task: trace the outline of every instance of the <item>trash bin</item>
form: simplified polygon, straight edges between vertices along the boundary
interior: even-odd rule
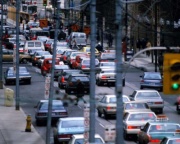
[[[134,54],[133,50],[127,50],[125,56],[125,61],[129,61],[133,56]]]
[[[5,88],[4,92],[5,100],[5,106],[11,107],[12,105],[13,107],[14,97],[14,91],[13,90],[9,88]]]

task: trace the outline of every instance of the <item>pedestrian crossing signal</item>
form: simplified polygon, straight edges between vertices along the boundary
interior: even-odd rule
[[[43,0],[43,6],[47,6],[47,0]]]
[[[175,54],[169,53],[168,55],[168,53],[164,55],[163,72],[163,93],[166,94],[180,94],[180,54]]]

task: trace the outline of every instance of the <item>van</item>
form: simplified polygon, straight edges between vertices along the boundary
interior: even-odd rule
[[[80,32],[72,32],[69,37],[68,43],[71,48],[72,46],[72,42],[74,35],[75,37],[76,45],[78,46],[82,46],[83,47],[87,45],[87,40],[86,33]]]
[[[26,41],[24,47],[24,53],[28,54],[28,51],[31,50],[35,49],[38,50],[43,50],[44,52],[45,48],[43,42],[39,40],[33,40],[29,41]]]

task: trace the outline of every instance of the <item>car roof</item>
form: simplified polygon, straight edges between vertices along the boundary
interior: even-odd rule
[[[81,71],[83,70],[75,69],[63,69],[63,72],[72,71],[72,72],[75,71]]]
[[[87,78],[87,75],[85,74],[71,74],[70,76],[76,77],[74,76],[86,76]]]
[[[152,90],[146,89],[148,90],[136,90],[134,91],[141,92],[156,92],[160,93],[156,90]]]
[[[116,95],[107,94],[109,95],[105,95],[103,96],[110,97],[116,97]],[[124,97],[128,97],[128,96],[123,94],[122,96]]]
[[[132,114],[136,114],[139,113],[137,114],[144,113],[152,113],[156,115],[154,112],[150,111],[128,111],[127,113]]]
[[[45,103],[43,102],[48,102],[50,100],[40,100],[40,102]],[[51,100],[54,102],[61,102],[62,104],[62,101],[60,100]]]
[[[165,124],[163,123],[170,124],[176,124],[180,125],[180,124],[175,122],[169,121],[152,121],[147,123],[154,125],[152,124]]]
[[[73,120],[84,120],[84,117],[68,117],[64,118],[61,118],[58,120],[65,121],[68,120],[66,121]]]
[[[78,139],[79,138],[84,138],[84,134],[74,134],[73,137]],[[95,134],[95,138],[102,138],[99,134]]]
[[[146,103],[147,105],[147,103],[143,101],[139,101],[138,100],[134,101],[128,101],[123,104],[130,103]]]
[[[144,74],[160,74],[160,72],[144,72]]]

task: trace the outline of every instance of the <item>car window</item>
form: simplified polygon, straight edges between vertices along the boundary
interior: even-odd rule
[[[82,76],[76,76],[78,77],[74,77],[73,76],[72,81],[77,81],[79,79],[81,81],[89,81],[89,78],[85,76],[80,77]]]
[[[125,109],[147,109],[146,105],[142,103],[128,103],[125,105]]]
[[[35,47],[41,47],[41,42],[35,42]]]
[[[151,74],[145,74],[144,79],[155,79],[160,80],[161,78],[160,74],[155,74],[149,73]]]
[[[116,103],[116,97],[110,97],[109,99],[109,103]]]
[[[34,47],[34,42],[28,42],[28,47]]]
[[[154,120],[156,119],[156,116],[154,114],[150,113],[138,113],[140,114],[134,113],[136,114],[130,114],[129,119],[128,117],[128,121],[141,121]]]
[[[115,53],[103,53],[101,56],[101,58],[104,58],[102,59],[107,58],[113,58],[111,59],[115,58]]]
[[[180,138],[178,139],[169,140],[168,144],[180,144]]]
[[[115,63],[101,63],[101,66],[115,66]]]
[[[147,99],[151,98],[151,99],[155,98],[159,98],[160,97],[158,93],[156,92],[138,92],[136,96],[136,99]]]
[[[149,128],[149,132],[159,132],[157,131],[164,132],[173,132],[174,133],[178,128],[179,130],[180,126],[176,124],[165,124],[167,123],[163,124],[151,125],[150,130]]]
[[[55,103],[53,103],[52,108],[52,110],[64,110],[64,108],[61,104]],[[39,107],[40,110],[48,110],[48,102],[43,102],[45,103],[41,103]]]
[[[73,128],[80,127],[84,127],[84,120],[70,120],[68,121],[62,121],[61,128],[72,128],[75,127]]]
[[[84,144],[84,139],[76,139],[74,144]],[[99,144],[102,143],[103,143],[101,139],[99,138],[95,138],[95,143]]]
[[[130,100],[126,97],[123,97],[123,102],[128,102]]]

